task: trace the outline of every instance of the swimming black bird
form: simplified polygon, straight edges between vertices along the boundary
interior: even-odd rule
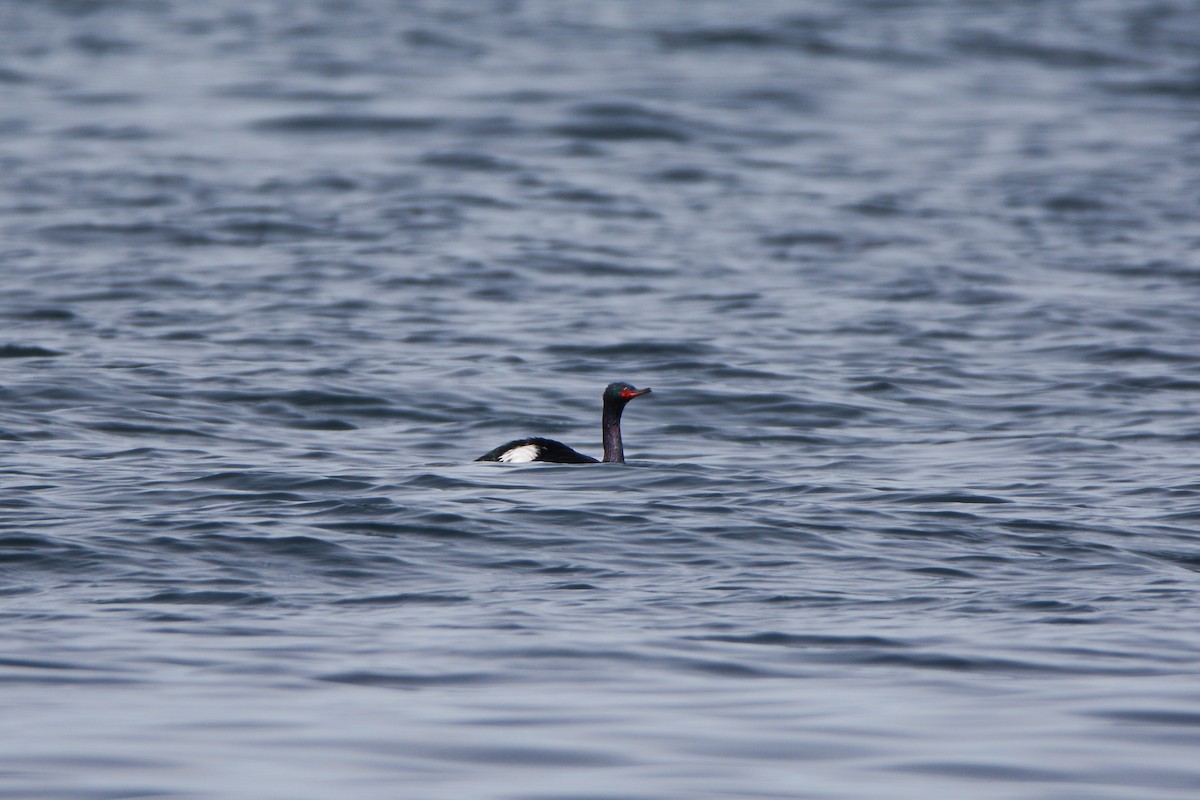
[[[476,460],[512,463],[531,462],[535,461],[559,463],[597,463],[597,459],[580,453],[558,441],[537,437],[531,437],[511,441],[494,449]],[[617,382],[607,386],[603,394],[602,431],[604,453],[602,462],[624,463],[624,457],[620,427],[621,416],[626,404],[635,397],[652,392],[649,388],[640,390],[627,383]]]

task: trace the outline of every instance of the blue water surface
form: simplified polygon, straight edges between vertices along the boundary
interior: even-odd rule
[[[336,2],[0,1],[0,798],[691,800],[698,798],[1181,800],[1200,793],[1200,477],[1200,9],[1185,0],[907,0]],[[540,434],[598,456],[600,391],[614,379],[655,388],[624,413],[626,465],[503,465],[472,460],[508,439]]]

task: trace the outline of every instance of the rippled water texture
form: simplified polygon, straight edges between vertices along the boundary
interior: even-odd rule
[[[702,798],[1126,800],[1200,797],[1200,476],[1200,9],[1186,0],[953,0],[322,2],[0,0],[0,798],[691,800]],[[600,390],[615,379],[655,388],[625,412],[626,465],[481,465],[472,459],[517,436],[546,435],[598,456]]]

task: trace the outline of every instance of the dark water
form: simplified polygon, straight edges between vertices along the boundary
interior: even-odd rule
[[[119,2],[0,0],[0,636],[0,798],[379,798],[549,800],[740,798],[1195,798],[1200,792],[1200,474],[1200,8],[1187,0],[740,2]],[[655,387],[625,413],[627,466],[511,466],[471,461],[517,435],[548,435],[598,455],[600,389],[614,379]]]

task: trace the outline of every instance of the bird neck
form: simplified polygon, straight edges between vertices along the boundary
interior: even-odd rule
[[[624,408],[623,404],[611,404],[605,401],[602,418],[603,462],[624,463],[624,457],[620,425],[621,416]]]

